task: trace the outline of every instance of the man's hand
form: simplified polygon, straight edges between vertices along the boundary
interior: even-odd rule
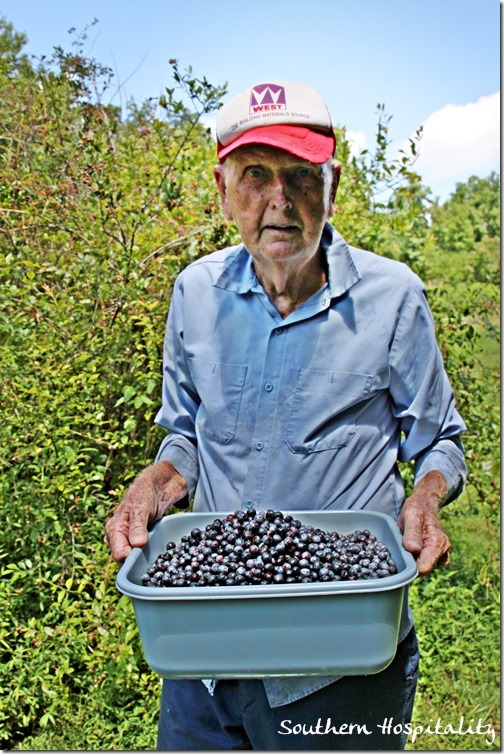
[[[119,563],[123,562],[133,547],[142,547],[148,542],[147,526],[162,517],[167,509],[187,495],[188,491],[187,485],[184,479],[168,461],[159,461],[142,471],[125,494],[112,517],[106,523],[106,539],[111,549],[114,559]]]
[[[446,483],[443,476],[438,471],[433,471],[426,474],[413,491],[411,496],[405,502],[400,516],[397,523],[403,532],[403,544],[406,550],[410,551],[416,559],[419,575],[425,575],[429,573],[437,566],[448,565],[449,559],[450,541],[442,529],[438,520],[438,510],[446,496]]]

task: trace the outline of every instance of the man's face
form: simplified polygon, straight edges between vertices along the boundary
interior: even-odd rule
[[[243,242],[254,259],[262,264],[279,263],[302,265],[317,252],[324,224],[334,211],[333,201],[339,170],[307,162],[280,150],[269,147],[253,145],[239,148],[229,156],[224,164],[216,167],[215,174],[226,218],[235,221]]]

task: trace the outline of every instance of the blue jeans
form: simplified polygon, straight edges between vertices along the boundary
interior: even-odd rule
[[[418,671],[419,654],[414,627],[399,645],[395,658],[385,670],[375,675],[345,677],[297,701],[274,708],[269,707],[262,680],[219,680],[212,696],[200,680],[165,680],[163,686],[157,748],[164,751],[197,750],[229,750],[250,749],[266,751],[285,750],[402,750],[406,743],[406,724],[411,722]]]

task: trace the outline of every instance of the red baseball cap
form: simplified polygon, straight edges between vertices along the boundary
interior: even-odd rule
[[[242,146],[252,144],[262,144],[283,150],[312,163],[321,164],[334,157],[336,142],[329,112],[320,95],[308,86],[292,82],[270,82],[249,88],[224,105],[219,112],[217,124],[217,153],[221,162],[233,151]]]

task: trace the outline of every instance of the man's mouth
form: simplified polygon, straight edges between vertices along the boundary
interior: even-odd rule
[[[298,227],[294,225],[267,225],[262,229],[277,232],[294,232],[298,230]]]

